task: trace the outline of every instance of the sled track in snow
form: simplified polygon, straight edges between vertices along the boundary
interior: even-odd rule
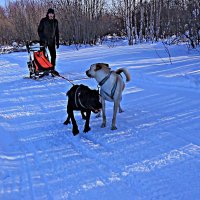
[[[36,200],[62,199],[66,200],[83,199],[101,199],[105,200],[154,199],[158,200],[179,199],[190,199],[197,200],[200,195],[200,177],[199,173],[200,159],[200,142],[199,135],[200,105],[198,93],[191,89],[184,90],[164,84],[157,85],[156,81],[151,83],[146,80],[136,79],[134,85],[127,85],[124,94],[122,104],[125,112],[117,115],[117,131],[110,131],[112,116],[112,104],[107,103],[107,128],[100,129],[101,120],[91,116],[91,131],[85,135],[82,131],[84,124],[78,111],[76,117],[80,132],[78,136],[74,137],[71,132],[71,125],[63,125],[66,115],[66,91],[71,87],[58,78],[52,79],[48,78],[44,81],[33,81],[22,78],[22,71],[18,70],[18,75],[14,76],[8,62],[4,62],[8,68],[1,67],[2,75],[5,79],[0,82],[1,89],[0,100],[0,130],[1,134],[0,159],[0,199],[31,199]],[[89,79],[86,83],[92,84]],[[17,69],[19,66],[14,65]]]

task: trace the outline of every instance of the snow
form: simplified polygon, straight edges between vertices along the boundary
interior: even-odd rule
[[[107,127],[101,129],[101,118],[97,118],[92,113],[90,125],[92,130],[86,134],[83,132],[84,123],[79,112],[74,113],[81,133],[75,138],[71,132],[72,126],[62,125],[66,118],[66,108],[67,100],[66,93],[72,86],[69,82],[58,77],[44,77],[38,81],[22,78],[29,73],[26,64],[28,57],[27,52],[22,52],[0,55],[0,67],[1,71],[0,88],[0,194],[0,200],[30,199],[45,200],[45,199],[86,200],[94,199],[101,200],[146,200],[153,199],[170,200],[174,199],[181,200],[200,200],[200,194],[200,124],[200,54],[198,49],[190,50],[184,44],[168,46],[172,63],[170,63],[169,55],[162,43],[127,46],[121,43],[113,48],[105,45],[90,47],[81,47],[78,52],[72,47],[61,46],[57,53],[57,70],[65,77],[71,80],[76,84],[84,84],[97,89],[97,84],[95,80],[86,78],[85,73],[92,63],[101,62],[109,63],[114,70],[120,67],[125,67],[131,72],[132,81],[127,83],[123,95],[122,108],[126,111],[117,115],[117,130],[111,131],[111,127],[113,104],[106,101]]]

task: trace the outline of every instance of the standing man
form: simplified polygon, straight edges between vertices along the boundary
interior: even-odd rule
[[[55,17],[54,9],[50,8],[49,8],[47,12],[47,14],[45,18],[42,18],[38,27],[38,33],[40,40],[40,45],[45,46],[47,46],[49,50],[51,58],[51,62],[53,66],[54,71],[55,71],[56,59],[56,47],[59,48],[59,32],[58,21]]]

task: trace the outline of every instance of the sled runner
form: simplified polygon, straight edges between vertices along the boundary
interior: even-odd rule
[[[29,60],[27,63],[29,71],[29,77],[35,79],[42,77],[49,74],[50,73],[52,73],[52,77],[56,71],[54,71],[53,66],[50,62],[48,58],[47,52],[45,46],[38,46],[39,41],[33,41],[31,42],[27,42],[26,46],[29,56]]]

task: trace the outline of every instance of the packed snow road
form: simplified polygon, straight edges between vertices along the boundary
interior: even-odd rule
[[[1,91],[0,96],[0,200],[9,200],[27,199],[36,200],[58,200],[63,199],[68,200],[148,200],[152,199],[159,200],[200,200],[200,194],[200,95],[200,57],[198,51],[188,51],[184,45],[169,47],[172,63],[170,65],[169,56],[161,44],[153,45],[146,44],[131,47],[127,46],[120,46],[113,48],[103,46],[88,48],[82,48],[78,52],[68,47],[60,47],[58,54],[58,71],[64,76],[78,84],[84,84],[94,88],[98,87],[94,79],[85,79],[85,72],[91,64],[98,62],[105,62],[110,64],[112,68],[127,67],[131,73],[132,79],[126,86],[123,97],[122,106],[125,111],[117,116],[117,131],[110,130],[111,125],[113,104],[106,102],[107,128],[101,128],[101,118],[95,118],[94,113],[91,117],[91,131],[85,134],[83,130],[84,123],[79,112],[74,113],[81,133],[75,138],[71,132],[72,127],[63,125],[66,118],[66,107],[67,99],[65,94],[71,87],[70,83],[57,77],[45,77],[37,81],[22,78],[28,73],[26,65],[27,53],[15,53],[7,55],[0,55],[0,67],[1,71],[0,86]]]

